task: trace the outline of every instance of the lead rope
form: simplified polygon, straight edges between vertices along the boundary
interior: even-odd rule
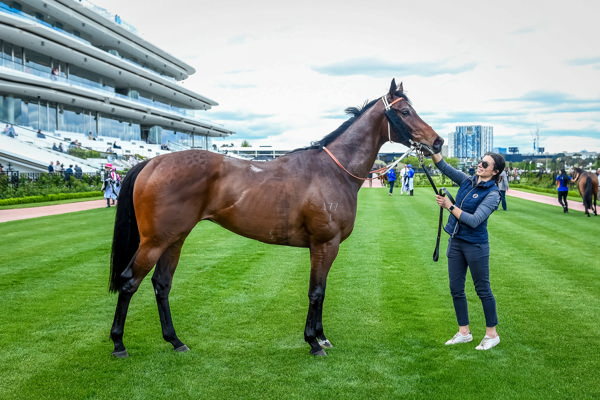
[[[419,160],[420,164],[424,171],[436,195],[440,195],[443,196],[448,195],[448,196],[454,205],[454,200],[446,188],[444,187],[438,191],[438,190],[430,175],[428,170],[425,166],[423,160],[423,155],[421,152],[417,152],[417,156]],[[439,258],[439,247],[441,235],[442,226],[443,222],[443,213],[444,209],[440,206],[439,218],[438,225],[438,230],[435,247],[433,255],[433,261],[437,262]]]

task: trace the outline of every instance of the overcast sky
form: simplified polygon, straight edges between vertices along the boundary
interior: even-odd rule
[[[206,118],[238,132],[227,141],[238,143],[245,139],[254,145],[272,144],[289,148],[303,147],[331,132],[347,119],[344,108],[359,106],[386,93],[392,78],[402,81],[416,111],[445,139],[458,125],[474,123],[494,126],[494,147],[518,146],[521,153],[533,152],[533,136],[539,129],[540,145],[550,152],[571,151],[600,151],[600,1],[506,0],[501,1],[469,0],[343,0],[257,0],[249,1],[227,0],[174,0],[158,3],[141,0],[93,0],[94,4],[116,13],[125,21],[136,27],[145,39],[195,67],[198,72],[182,85],[218,102],[219,106],[206,113]],[[396,150],[395,146],[385,145],[383,151]]]

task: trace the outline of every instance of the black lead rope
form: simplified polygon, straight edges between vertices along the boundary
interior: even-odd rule
[[[422,160],[420,160],[421,166],[425,172],[426,175],[435,193],[443,196],[447,195],[454,205],[455,202],[453,198],[446,188],[442,187],[438,193],[438,190]],[[443,222],[443,213],[444,209],[440,206],[438,229],[436,244],[433,255],[433,261],[437,262],[439,258],[439,247],[441,235],[442,226]]]

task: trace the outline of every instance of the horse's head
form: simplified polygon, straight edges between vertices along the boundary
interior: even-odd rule
[[[577,167],[573,167],[572,171],[572,179],[573,181],[577,181],[580,177],[583,171],[582,169]]]
[[[441,151],[444,140],[426,123],[421,119],[412,106],[408,98],[403,92],[403,87],[402,82],[398,87],[393,78],[388,94],[381,98],[386,109],[385,115],[391,127],[391,132],[389,132],[389,140],[399,142],[408,147],[415,147],[426,155],[430,155]]]

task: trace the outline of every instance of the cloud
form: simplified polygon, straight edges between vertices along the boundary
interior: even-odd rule
[[[600,65],[600,57],[593,57],[591,58],[582,58],[567,60],[567,65],[574,66],[592,66],[599,67]]]
[[[354,58],[319,66],[313,66],[312,70],[325,75],[334,76],[341,76],[362,75],[377,78],[392,76],[408,76],[431,77],[447,74],[455,75],[470,71],[476,67],[476,63],[472,62],[459,65],[452,65],[447,62],[425,62],[411,63],[391,62],[374,58]]]
[[[573,96],[563,92],[555,91],[532,91],[516,98],[498,99],[492,100],[498,102],[515,102],[526,103],[526,106],[520,108],[526,112],[520,112],[516,109],[511,113],[517,115],[520,114],[543,113],[551,114],[556,113],[580,113],[597,112],[600,107],[600,98],[594,98],[584,99]],[[511,109],[506,110],[511,112]]]
[[[210,120],[217,121],[241,121],[258,120],[271,118],[275,114],[266,114],[252,113],[240,111],[230,110],[232,111],[214,111],[210,110],[206,115]]]

